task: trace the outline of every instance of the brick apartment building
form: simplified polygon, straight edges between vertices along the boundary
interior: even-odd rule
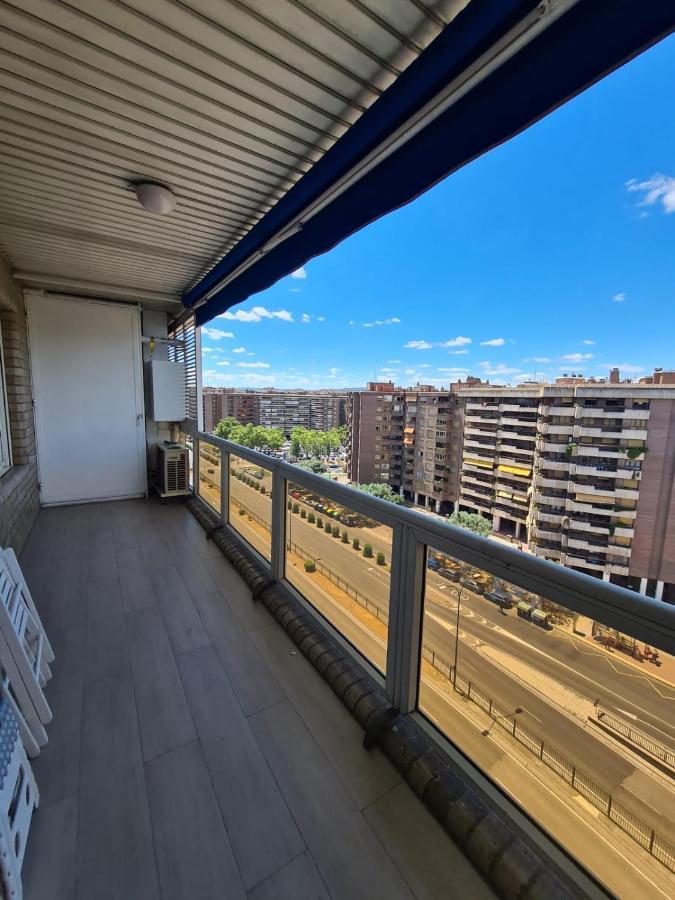
[[[240,391],[229,389],[208,387],[203,389],[204,429],[210,433],[221,419],[230,416],[241,422],[281,428],[288,436],[295,425],[316,430],[326,430],[346,424],[346,411],[347,395],[336,391]]]
[[[350,431],[349,474],[352,482],[386,482],[408,499],[444,514],[455,508],[480,514],[491,520],[494,530],[517,538],[535,554],[598,577],[675,603],[675,373],[658,370],[638,383],[622,382],[616,370],[607,381],[594,381],[575,375],[561,377],[554,385],[530,384],[512,388],[473,384],[451,385],[448,391],[402,389],[386,383],[349,394],[347,417]]]

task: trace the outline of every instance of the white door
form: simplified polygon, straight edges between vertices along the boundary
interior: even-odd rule
[[[140,338],[140,313],[138,307],[105,302],[59,299],[29,294],[28,301],[29,328],[41,499],[44,505],[82,502],[144,495],[146,488],[145,433]]]

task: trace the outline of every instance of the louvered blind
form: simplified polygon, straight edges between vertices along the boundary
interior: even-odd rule
[[[170,345],[169,356],[170,360],[182,362],[185,369],[185,378],[187,423],[195,429],[202,429],[201,368],[201,344],[199,330],[195,325],[194,316],[175,323],[169,334],[169,338],[178,342]]]

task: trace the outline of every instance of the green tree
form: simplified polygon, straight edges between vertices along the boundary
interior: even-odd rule
[[[382,483],[373,483],[369,484],[363,484],[355,485],[358,489],[373,496],[386,500],[398,505],[403,502],[401,496],[392,489],[390,485]]]
[[[306,469],[316,474],[324,474],[327,470],[325,463],[320,458],[311,458],[298,463],[299,467]]]
[[[461,511],[453,513],[447,517],[448,523],[483,536],[488,536],[492,529],[491,522],[479,514]]]
[[[224,439],[231,439],[230,434],[235,427],[239,427],[240,424],[236,418],[232,417],[225,417],[218,422],[214,429],[213,433],[217,436]]]
[[[363,551],[363,556],[367,558],[372,558],[373,554],[372,546],[369,544],[365,544],[362,553]]]
[[[382,566],[384,566],[386,561],[384,552],[378,552],[376,558],[377,565]]]

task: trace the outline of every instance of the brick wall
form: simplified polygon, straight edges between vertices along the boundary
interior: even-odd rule
[[[0,292],[0,325],[2,332],[13,466],[0,480],[0,546],[12,546],[18,554],[21,550],[30,531],[39,509],[36,448],[33,417],[28,342],[26,321],[22,298],[14,286],[5,279]]]

